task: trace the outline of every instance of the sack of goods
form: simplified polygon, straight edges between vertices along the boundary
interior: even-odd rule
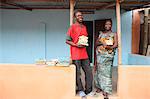
[[[46,60],[44,59],[39,59],[37,60],[36,61],[36,65],[45,65],[46,64]]]
[[[78,45],[83,45],[88,46],[88,37],[83,35],[81,36],[79,36],[78,43]]]
[[[113,45],[113,40],[111,39],[107,40],[105,40],[106,45]]]

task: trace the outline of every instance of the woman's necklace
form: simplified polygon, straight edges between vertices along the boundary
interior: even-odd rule
[[[104,34],[106,37],[109,37],[109,34],[112,32],[110,31],[105,31]]]

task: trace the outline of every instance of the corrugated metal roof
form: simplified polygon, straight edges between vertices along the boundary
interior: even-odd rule
[[[1,0],[0,8],[7,9],[19,9],[21,8],[29,10],[40,9],[69,9],[69,1],[71,0]],[[115,4],[116,0],[75,0],[75,9],[84,9],[84,10],[88,9],[93,10],[110,9],[115,8]],[[150,7],[150,6],[145,6],[149,4],[150,4],[150,0],[120,0],[122,1],[121,4],[121,8],[127,10],[129,10],[142,7],[144,6],[146,7]]]

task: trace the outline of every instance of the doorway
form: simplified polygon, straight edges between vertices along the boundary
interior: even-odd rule
[[[104,31],[104,29],[105,21],[108,19],[103,19],[101,20],[95,20],[95,26],[94,39],[94,65],[96,65],[96,41],[99,35],[99,31]]]
[[[88,34],[88,42],[89,46],[87,47],[87,51],[89,58],[91,64],[93,61],[93,53],[92,55],[93,51],[93,21],[85,21],[82,23],[86,26]]]

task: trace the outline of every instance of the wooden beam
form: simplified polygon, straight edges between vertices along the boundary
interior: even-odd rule
[[[150,3],[149,1],[125,1],[120,5],[126,5],[131,4],[135,5],[140,4],[145,4]]]
[[[113,7],[117,4],[113,2],[108,3],[110,4],[107,4],[100,6],[100,8],[96,10],[106,9],[112,7]],[[125,0],[119,0],[119,4],[123,2]]]
[[[141,10],[150,9],[150,7],[148,6],[143,5],[138,7],[134,7],[130,10],[135,10],[140,9]],[[147,4],[146,3],[146,5],[147,5]]]
[[[27,10],[32,11],[32,9],[22,5],[11,2],[9,2],[6,0],[2,0],[2,2],[0,3],[7,5],[13,6],[23,9]]]
[[[78,1],[78,4],[85,5],[100,5],[112,3],[112,2],[106,2],[94,1],[93,2],[87,1]],[[113,3],[114,3],[115,2],[113,2]]]
[[[41,9],[41,10],[44,10],[44,9],[69,9],[69,7],[63,7],[62,5],[61,7],[56,7],[56,6],[53,6],[53,7],[33,7],[32,10],[40,10]],[[1,7],[3,7],[3,9],[12,9],[13,10],[14,9],[14,10],[16,9],[16,10],[21,10],[21,8],[12,8],[12,7],[7,7],[7,6],[5,6],[6,4],[2,4],[2,5],[0,5]],[[4,6],[5,6],[5,7]]]
[[[5,1],[12,2],[65,2],[67,0],[7,0]]]
[[[67,0],[7,0],[5,1],[14,2],[67,2]],[[105,4],[116,3],[113,1],[108,1],[110,0],[106,1],[78,1],[78,4],[91,4],[98,5]],[[150,3],[150,1],[125,1],[121,4],[136,4],[134,5],[139,4],[145,4]]]
[[[70,0],[70,25],[74,24],[73,23],[73,19],[74,15],[73,17],[74,13],[74,5],[75,1],[74,0]]]
[[[100,9],[106,9],[110,7],[112,7],[116,5],[115,3],[112,3],[108,4],[103,6],[102,5]]]
[[[69,9],[69,7],[67,6],[58,6],[60,7],[54,6],[50,6],[48,7],[32,7],[32,11],[33,10],[39,9],[37,10],[42,9],[40,10],[45,9]],[[86,8],[82,7],[83,8],[79,7],[74,9],[83,10],[93,10],[91,11],[98,9],[100,7],[94,8],[96,7],[84,7]],[[17,8],[5,7],[6,8],[2,7],[5,9],[13,9],[11,10],[16,9],[20,9],[22,8]],[[113,8],[106,8],[109,9],[115,9]],[[1,6],[3,6],[2,4]]]
[[[104,7],[102,6],[79,6],[75,8],[78,9],[98,9],[96,10],[106,9],[101,7]],[[109,6],[109,8],[110,8],[110,7]],[[107,9],[108,9],[108,8],[107,7]]]
[[[117,23],[117,27],[118,41],[118,66],[122,64],[122,48],[121,45],[122,47],[121,42],[121,21],[120,8],[120,0],[116,0],[116,11]]]
[[[144,21],[144,42],[143,51],[143,55],[146,55],[148,44],[148,19],[149,13],[149,9],[145,9],[144,12],[145,12]]]
[[[90,1],[78,1],[78,4],[91,4],[98,5],[105,4],[109,4],[116,3],[113,1],[108,2],[104,1],[106,2],[98,1],[92,1],[94,2]],[[146,4],[150,3],[150,1],[128,1],[122,0],[124,1],[120,0],[121,5],[124,4],[122,5],[126,4],[124,5],[131,4],[135,5],[138,4]]]

